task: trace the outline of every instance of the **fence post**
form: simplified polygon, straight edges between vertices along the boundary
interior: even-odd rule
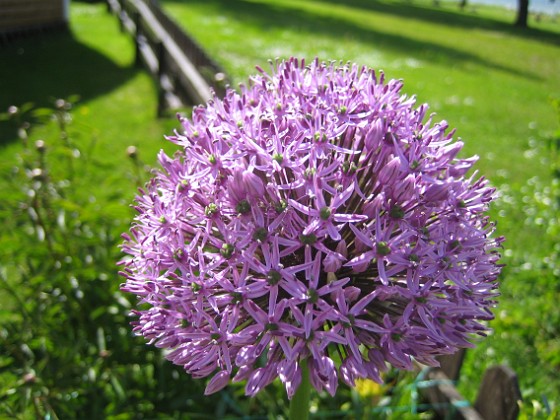
[[[212,85],[220,86],[220,91],[224,91],[227,80],[224,74],[183,31],[183,30],[164,13],[156,0],[107,0],[114,4],[122,4],[120,16],[120,24],[134,37],[135,47],[135,65],[146,64],[153,76],[158,77],[159,98],[158,115],[162,115],[165,109],[181,106],[189,101],[196,103],[203,103],[212,98]],[[202,76],[201,71],[206,66],[213,70],[206,71],[211,75]],[[154,37],[163,43],[154,42]]]
[[[485,373],[474,406],[484,419],[493,419],[516,420],[520,410],[519,403],[522,399],[518,383],[517,376],[513,370],[506,366],[501,365],[490,367]]]
[[[428,370],[426,377],[425,383],[421,383],[420,391],[423,397],[432,405],[435,412],[439,418],[463,420],[482,420],[484,419],[465,399],[458,391],[454,385],[452,380],[439,368],[433,368]]]
[[[158,64],[157,79],[158,97],[157,114],[158,118],[162,116],[164,112],[166,107],[165,102],[166,100],[165,95],[166,93],[164,88],[162,85],[162,79],[165,74],[166,70],[165,48],[163,43],[160,39],[155,45],[155,51],[157,59]]]
[[[126,13],[124,9],[124,5],[122,0],[116,0],[117,5],[118,3],[118,8],[117,13],[119,25],[120,32],[124,33],[125,31],[124,21],[124,17]]]
[[[135,27],[135,34],[133,35],[135,43],[135,66],[142,66],[142,61],[140,45],[142,33],[141,24],[141,17],[139,11],[134,11],[133,15],[133,19]]]

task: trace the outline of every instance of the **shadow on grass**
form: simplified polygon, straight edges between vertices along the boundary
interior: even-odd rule
[[[342,4],[347,7],[386,14],[438,24],[467,29],[483,29],[501,32],[506,35],[533,40],[554,45],[560,45],[560,35],[556,33],[534,28],[521,28],[514,26],[513,22],[508,23],[477,15],[467,11],[463,12],[455,12],[443,9],[424,7],[414,4],[412,0],[404,1],[400,3],[386,3],[374,0],[344,0],[344,3],[337,0],[320,0],[321,3],[341,5]]]
[[[186,8],[191,3],[215,4],[220,11],[241,22],[251,23],[261,27],[265,31],[269,28],[292,28],[294,32],[300,33],[303,38],[309,34],[325,34],[340,42],[350,42],[354,40],[374,45],[381,50],[392,50],[409,57],[418,58],[449,66],[461,66],[472,64],[501,71],[521,77],[539,80],[538,76],[519,71],[514,65],[506,66],[492,62],[474,54],[439,44],[393,33],[387,33],[374,27],[358,26],[345,18],[331,14],[318,14],[304,10],[294,6],[280,4],[255,2],[248,0],[163,0],[162,3],[177,3],[184,4]],[[357,3],[366,5],[377,3],[373,1],[355,0],[347,4]],[[447,17],[440,17],[444,20],[451,20],[457,15],[449,12]],[[398,14],[398,10],[406,8],[397,6],[392,13]],[[417,8],[428,15],[430,10]],[[391,11],[394,6],[382,6]],[[324,8],[329,8],[327,3]]]
[[[71,32],[65,31],[53,32],[22,39],[0,49],[0,113],[4,112],[12,105],[20,106],[30,102],[39,107],[47,106],[51,107],[55,99],[76,95],[84,102],[111,91],[132,77],[138,70],[131,66],[123,68],[104,55],[75,39]],[[16,138],[16,126],[10,121],[1,121],[0,126],[0,146]]]

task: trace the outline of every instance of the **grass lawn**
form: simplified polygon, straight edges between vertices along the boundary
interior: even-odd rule
[[[501,190],[504,197],[492,212],[500,233],[507,237],[502,292],[493,334],[468,354],[461,385],[463,392],[473,400],[483,370],[494,363],[507,363],[518,373],[525,400],[524,413],[530,416],[533,404],[560,404],[560,312],[556,304],[560,295],[559,275],[546,260],[557,240],[535,219],[540,207],[534,204],[551,181],[550,158],[545,145],[560,121],[548,99],[560,96],[560,25],[547,20],[532,29],[520,30],[511,27],[512,14],[502,9],[469,6],[463,14],[450,2],[435,9],[427,0],[398,1],[394,0],[161,0],[166,9],[196,38],[225,69],[236,84],[245,81],[257,65],[267,68],[267,60],[292,56],[351,61],[384,70],[388,77],[404,79],[406,93],[416,94],[419,102],[428,102],[441,119],[446,119],[465,142],[464,155],[481,155],[477,168]],[[79,95],[69,130],[80,150],[88,150],[88,163],[79,169],[88,181],[82,185],[83,193],[96,197],[96,208],[114,215],[116,230],[127,224],[131,214],[128,207],[136,191],[130,187],[134,169],[126,154],[127,145],[136,145],[141,161],[153,166],[158,149],[174,150],[162,137],[178,125],[174,118],[156,120],[156,90],[148,75],[133,66],[133,46],[129,37],[119,32],[116,17],[107,14],[105,4],[72,3],[71,33],[52,33],[36,38],[22,40],[0,49],[0,113],[12,106],[30,102],[47,107],[57,98]],[[10,222],[12,203],[22,197],[7,180],[22,145],[13,126],[0,120],[0,223]],[[51,139],[56,131],[51,125],[34,129],[30,140]],[[10,301],[0,296],[0,307],[9,307]]]
[[[418,102],[428,102],[441,119],[446,119],[465,142],[464,155],[480,155],[478,170],[518,204],[507,208],[497,207],[492,214],[498,221],[499,233],[507,237],[501,302],[493,326],[496,332],[468,355],[461,386],[464,392],[473,400],[482,371],[491,364],[506,363],[517,371],[526,402],[523,413],[532,413],[532,401],[548,400],[560,405],[560,342],[558,338],[559,312],[555,303],[559,296],[559,279],[556,273],[541,268],[557,239],[545,234],[538,225],[527,224],[528,213],[521,202],[532,200],[529,179],[538,179],[544,186],[551,181],[550,158],[545,149],[538,149],[558,126],[558,117],[549,100],[560,95],[560,26],[549,19],[539,23],[530,20],[531,29],[523,30],[512,27],[514,13],[500,8],[469,6],[465,12],[460,12],[455,3],[445,3],[436,8],[428,1],[356,0],[341,1],[327,0],[238,0],[162,0],[167,11],[195,37],[228,72],[236,83],[244,82],[257,64],[265,68],[269,59],[293,56],[314,59],[352,61],[385,71],[387,77],[404,79],[406,93],[417,95]]]
[[[79,148],[88,151],[93,165],[91,172],[91,194],[107,198],[124,196],[129,204],[136,191],[125,191],[128,187],[127,175],[132,170],[126,154],[126,146],[133,145],[139,148],[139,156],[149,164],[154,164],[157,151],[168,146],[162,137],[176,125],[175,119],[156,119],[156,93],[155,84],[145,72],[134,66],[134,50],[132,41],[128,35],[119,32],[117,19],[108,13],[104,4],[89,5],[80,2],[72,4],[71,32],[52,33],[15,42],[0,49],[0,112],[4,112],[12,105],[20,106],[26,103],[32,103],[37,107],[52,107],[56,98],[80,97],[72,111],[73,117],[69,130]],[[16,125],[3,121],[0,126],[0,167],[3,173],[9,172],[14,162],[10,159],[21,148],[16,135]],[[49,128],[39,128],[33,131],[32,139],[50,137]]]
[[[134,357],[148,347],[135,343],[128,327],[126,300],[119,298],[117,268],[119,235],[128,229],[133,212],[130,205],[136,192],[136,179],[147,178],[142,165],[155,166],[157,152],[162,148],[172,149],[162,137],[177,125],[176,118],[156,119],[156,87],[146,72],[134,67],[134,45],[129,36],[119,32],[117,18],[108,13],[104,4],[73,2],[71,6],[71,31],[51,32],[16,40],[0,49],[0,115],[13,105],[26,109],[22,104],[31,103],[52,116],[55,99],[76,96],[80,98],[72,107],[67,139],[62,139],[56,123],[38,124],[30,111],[21,116],[19,123],[33,122],[27,142],[18,139],[15,123],[0,118],[0,220],[2,226],[0,272],[0,418],[118,418],[141,418],[165,411],[169,417],[179,406],[184,413],[193,405],[178,391],[200,395],[179,376],[170,364],[161,365],[150,351]],[[47,176],[36,181],[23,172],[45,165]],[[127,155],[127,146],[137,146],[139,167]],[[33,145],[40,139],[45,141],[44,153],[38,152]],[[41,203],[33,208],[34,197],[39,197]],[[39,215],[47,222],[37,222]]]
[[[125,228],[132,214],[129,206],[136,192],[131,183],[134,173],[133,165],[126,153],[127,146],[137,146],[140,161],[154,166],[158,150],[169,146],[162,136],[177,125],[175,119],[156,119],[156,87],[148,74],[134,66],[134,46],[129,36],[119,32],[117,19],[108,13],[104,4],[89,4],[77,2],[72,4],[71,30],[46,33],[42,36],[33,36],[16,41],[0,48],[0,113],[4,113],[12,105],[24,108],[28,105],[36,109],[53,109],[56,98],[77,98],[72,110],[72,120],[68,129],[71,140],[87,157],[77,171],[88,183],[82,186],[83,194],[97,201],[92,207],[92,211],[104,209],[114,215],[114,225]],[[11,220],[14,202],[22,199],[23,190],[15,189],[10,179],[15,175],[17,161],[14,157],[22,151],[23,145],[17,134],[18,124],[28,121],[32,126],[28,143],[32,145],[37,139],[45,139],[48,152],[57,140],[58,133],[56,124],[37,124],[38,119],[28,112],[17,123],[0,119],[0,195],[0,220]],[[5,303],[0,295],[0,304]]]
[[[494,158],[503,154],[521,156],[527,148],[528,138],[535,135],[535,130],[551,130],[556,125],[556,116],[547,101],[548,96],[560,91],[560,64],[557,59],[560,34],[538,29],[516,31],[509,23],[476,13],[459,13],[452,7],[435,9],[422,2],[399,2],[362,0],[340,1],[192,0],[163,0],[164,6],[188,32],[192,33],[226,69],[236,82],[244,82],[257,64],[267,69],[267,60],[294,56],[313,59],[352,61],[385,71],[388,77],[404,79],[406,92],[416,94],[419,102],[429,102],[433,110],[459,129],[458,135],[466,140],[466,154],[482,154],[481,170],[490,176],[501,169],[508,169],[508,181],[517,184],[524,182],[527,164],[521,158],[509,163],[506,168]],[[536,161],[530,172],[542,173],[542,167]]]

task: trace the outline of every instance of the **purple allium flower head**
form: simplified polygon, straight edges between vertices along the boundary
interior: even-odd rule
[[[270,75],[261,70],[239,93],[230,90],[222,101],[216,97],[204,107],[194,108],[192,120],[181,119],[183,129],[168,139],[181,147],[174,157],[159,154],[161,169],[136,199],[137,215],[129,236],[125,234],[122,290],[138,295],[142,310],[135,311],[134,331],[166,351],[167,358],[197,378],[209,377],[206,393],[216,392],[232,381],[246,380],[246,393],[252,396],[279,377],[291,398],[301,381],[301,363],[306,358],[313,387],[334,394],[340,380],[352,386],[358,377],[381,381],[380,374],[389,364],[409,370],[414,360],[434,366],[436,357],[470,345],[472,334],[484,335],[496,296],[500,239],[490,237],[495,228],[484,213],[494,194],[484,179],[465,175],[476,159],[457,159],[462,143],[454,140],[445,120],[434,124],[425,104],[416,108],[414,99],[401,94],[402,83],[358,66],[292,60],[278,63]]]

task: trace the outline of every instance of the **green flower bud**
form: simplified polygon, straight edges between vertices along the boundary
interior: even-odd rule
[[[253,239],[258,241],[262,242],[267,239],[268,234],[268,230],[265,228],[261,227],[256,229],[253,235]]]
[[[378,255],[383,256],[389,255],[391,252],[389,245],[385,241],[381,241],[376,244],[376,251]]]
[[[225,258],[227,259],[231,258],[235,249],[235,248],[232,244],[224,243],[221,248],[220,250],[220,254]]]
[[[332,212],[330,208],[328,207],[323,207],[320,211],[320,218],[323,220],[328,220],[331,216]]]
[[[276,270],[270,270],[267,275],[267,283],[272,286],[273,286],[279,283],[282,278],[282,276],[280,272]]]
[[[315,234],[311,233],[312,234],[304,235],[306,234],[301,234],[299,237],[301,243],[305,245],[313,245],[317,240],[317,238]]]
[[[282,199],[280,201],[274,204],[275,209],[277,213],[281,213],[286,210],[288,205],[286,201]]]
[[[236,211],[241,214],[246,214],[250,212],[251,211],[251,207],[250,203],[246,200],[241,200],[236,206]]]
[[[210,217],[218,213],[218,206],[214,203],[210,203],[205,209],[205,215],[209,217]]]
[[[405,214],[405,213],[404,209],[401,206],[397,205],[393,205],[389,211],[389,215],[394,219],[403,219]]]

